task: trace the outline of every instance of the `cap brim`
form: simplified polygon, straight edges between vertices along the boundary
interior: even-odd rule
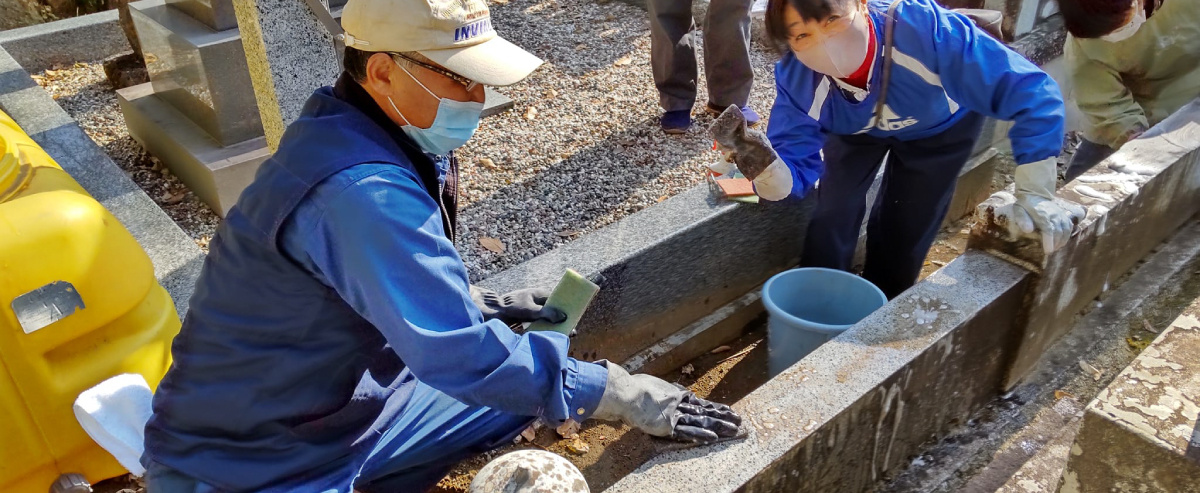
[[[449,70],[481,84],[492,86],[508,86],[523,80],[544,62],[530,53],[500,37],[496,36],[490,40],[476,45],[460,48],[437,50],[421,50],[419,53]]]

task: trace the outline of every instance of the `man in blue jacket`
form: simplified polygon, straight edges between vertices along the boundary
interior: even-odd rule
[[[740,420],[727,406],[710,403],[653,376],[631,375],[613,362],[582,362],[567,356],[568,336],[553,332],[514,333],[507,324],[537,319],[560,320],[564,314],[543,306],[544,297],[528,290],[502,297],[473,290],[453,242],[457,181],[453,150],[467,141],[478,125],[484,94],[482,84],[503,86],[518,82],[539,66],[542,61],[496,35],[484,0],[349,0],[343,15],[346,71],[333,87],[317,89],[216,233],[173,352],[174,364],[156,392],[143,458],[149,491],[422,491],[434,485],[458,460],[506,443],[538,417],[553,425],[592,418],[622,421],[653,435],[703,442],[735,434]]]
[[[913,285],[951,200],[958,174],[972,153],[985,116],[1014,122],[1009,134],[1017,164],[1014,218],[1024,234],[1040,233],[1045,247],[1052,250],[1064,243],[1082,212],[1079,207],[1055,200],[1056,160],[1063,142],[1064,109],[1059,87],[1046,73],[975,26],[969,18],[925,0],[770,0],[766,17],[767,32],[784,53],[776,68],[777,96],[762,147],[775,149],[768,161],[753,167],[738,163],[763,199],[775,200],[806,195],[816,188],[817,206],[807,236],[802,265],[850,270],[865,209],[867,192],[887,155],[883,184],[869,220],[865,278],[879,286],[891,299]],[[894,18],[890,76],[882,105],[887,18]]]

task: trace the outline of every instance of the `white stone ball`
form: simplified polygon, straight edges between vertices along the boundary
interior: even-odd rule
[[[468,493],[589,493],[589,489],[581,472],[568,460],[554,453],[538,450],[522,450],[506,454],[486,464],[477,474],[468,489]]]

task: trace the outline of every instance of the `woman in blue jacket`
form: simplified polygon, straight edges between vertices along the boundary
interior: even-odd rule
[[[1063,145],[1064,109],[1059,87],[1046,73],[975,26],[969,18],[941,7],[931,0],[895,0],[891,70],[885,102],[879,109],[889,0],[770,0],[766,17],[767,32],[785,54],[775,67],[777,94],[766,135],[775,152],[771,165],[748,170],[759,196],[772,201],[816,191],[818,204],[808,231],[802,265],[850,270],[870,186],[887,155],[883,185],[872,211],[864,277],[879,286],[891,299],[913,285],[950,202],[958,173],[972,154],[985,116],[1015,122],[1009,134],[1017,163],[1015,223],[1023,224],[1025,234],[1040,230],[1047,249],[1057,248],[1068,237],[1080,211],[1052,199],[1056,181],[1056,159]]]

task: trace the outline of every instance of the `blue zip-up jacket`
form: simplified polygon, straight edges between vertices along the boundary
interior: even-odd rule
[[[599,402],[608,376],[605,367],[567,357],[568,337],[551,331],[518,335],[498,320],[485,321],[469,296],[467,272],[443,224],[448,216],[436,200],[446,180],[447,160],[424,156],[357,85],[344,76],[335,90],[323,88],[310,97],[297,121],[290,125],[273,157],[264,163],[214,237],[180,334],[173,343],[174,364],[156,391],[142,463],[154,461],[226,491],[303,491],[338,474],[347,485],[381,436],[404,411],[417,379],[463,402],[556,422],[589,417]]]
[[[874,121],[875,106],[881,89],[884,30],[890,0],[871,0],[868,6],[878,45],[865,96],[860,102],[850,95],[855,90],[831,77],[808,69],[789,51],[775,67],[777,94],[766,134],[777,153],[791,171],[791,195],[804,196],[823,174],[825,165],[820,154],[826,134],[847,135],[864,133],[872,136],[911,140],[933,136],[949,128],[970,111],[1014,123],[1009,135],[1017,164],[1026,164],[1057,156],[1062,148],[1065,114],[1061,93],[1055,81],[1037,66],[988,35],[966,17],[943,8],[931,0],[897,0],[893,38],[893,61],[887,98],[881,121]]]

